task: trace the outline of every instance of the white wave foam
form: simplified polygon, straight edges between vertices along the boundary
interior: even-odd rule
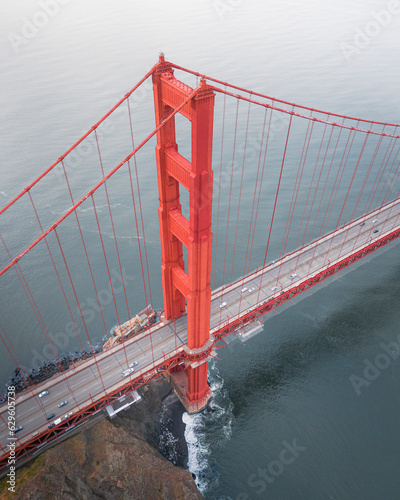
[[[220,375],[214,363],[210,363],[209,370],[209,378],[210,386],[213,392],[213,399],[210,404],[208,409],[199,414],[194,415],[182,414],[182,420],[185,424],[185,438],[188,448],[188,468],[191,473],[195,475],[195,480],[198,488],[203,495],[215,489],[218,484],[219,476],[218,468],[213,458],[213,453],[225,443],[231,437],[233,420],[233,405],[229,398],[228,393],[223,387],[224,381]]]

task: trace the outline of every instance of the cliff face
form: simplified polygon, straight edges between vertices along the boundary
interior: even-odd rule
[[[160,418],[161,400],[170,389],[164,383],[160,385],[156,383],[145,389],[142,401],[112,420],[104,419],[94,426],[83,431],[42,454],[28,466],[17,470],[16,482],[17,486],[16,495],[3,493],[2,498],[17,498],[35,500],[50,498],[65,499],[149,500],[156,499],[201,499],[202,496],[197,489],[189,471],[173,465],[163,457],[153,446],[158,446],[158,434],[160,426]],[[4,479],[0,484],[6,492]]]

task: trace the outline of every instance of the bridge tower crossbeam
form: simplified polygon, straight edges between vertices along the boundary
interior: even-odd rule
[[[189,361],[187,367],[178,372],[170,373],[170,380],[184,405],[189,413],[200,411],[209,403],[212,394],[207,382],[208,355],[210,342],[211,272],[212,237],[211,227],[213,178],[212,165],[212,149],[214,93],[203,79],[195,90],[176,79],[172,68],[161,54],[158,66],[153,74],[153,83],[156,123],[160,124],[181,103],[192,94],[192,98],[178,111],[191,122],[192,157],[190,161],[179,153],[175,130],[175,116],[171,119],[158,131],[156,152],[159,198],[159,217],[162,264],[161,268],[164,304],[165,321],[177,319],[187,310],[187,330],[188,334],[187,353]],[[180,184],[188,190],[190,198],[189,220],[183,215],[180,200]],[[188,261],[185,266],[183,255],[183,244],[188,249]]]

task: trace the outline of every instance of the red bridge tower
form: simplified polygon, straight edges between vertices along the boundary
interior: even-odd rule
[[[178,318],[187,310],[187,322],[188,340],[187,345],[188,363],[185,369],[170,374],[170,380],[184,405],[189,413],[194,413],[206,407],[212,395],[207,382],[208,357],[211,345],[210,339],[211,273],[212,238],[211,225],[213,176],[212,167],[212,148],[214,93],[203,79],[195,90],[176,79],[171,66],[161,54],[157,70],[153,74],[153,83],[156,121],[157,125],[193,93],[192,98],[178,111],[191,122],[192,157],[190,162],[179,153],[175,133],[175,118],[170,119],[158,132],[156,150],[159,196],[159,220],[161,240],[162,278],[165,320],[172,320]],[[180,199],[179,185],[184,186],[190,193],[190,214],[189,221],[182,213]],[[188,259],[186,272],[182,244],[188,249]]]

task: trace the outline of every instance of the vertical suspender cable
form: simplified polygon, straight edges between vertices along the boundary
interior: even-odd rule
[[[350,191],[353,184],[354,180],[356,174],[362,157],[365,149],[366,144],[370,136],[369,132],[365,138],[359,157],[350,182],[345,198],[337,223],[336,227],[338,227],[347,202]]]
[[[82,231],[77,212],[76,209],[74,212],[79,231],[83,246],[91,277],[95,292],[96,298],[101,316],[105,332],[107,339],[109,336],[104,317],[103,312],[99,298],[97,288],[95,282],[93,273],[88,254],[86,245],[84,240]],[[70,196],[72,204],[74,204],[73,196],[70,185],[65,168],[64,161],[62,161],[62,166],[64,173]]]
[[[106,392],[105,388],[99,367],[97,361],[96,357],[87,327],[78,297],[76,291],[72,278],[61,243],[58,234],[57,229],[53,229],[58,243],[67,272],[73,292],[78,308],[82,321],[89,343],[95,362],[100,378],[103,388],[104,392]]]
[[[389,177],[390,177],[395,160],[396,159],[394,159],[391,164],[391,166],[388,173],[386,175],[386,180],[383,185],[380,192],[378,197],[377,202],[379,205],[379,200],[380,200],[383,193],[384,189],[388,182]],[[395,139],[389,155],[388,162],[392,155],[397,141]],[[382,204],[383,205],[384,203],[384,199],[383,197]]]
[[[31,291],[19,265],[19,263],[16,263],[16,269],[17,275],[25,292],[27,296],[36,318],[43,332],[47,342],[49,346],[53,352],[55,361],[57,362],[59,368],[59,372],[62,373],[68,386],[69,386],[66,375],[64,374],[62,364],[45,325],[36,303],[34,299]],[[0,237],[8,255],[11,256],[5,243],[0,233]],[[72,390],[70,389],[72,393],[74,400],[75,398]],[[5,333],[3,329],[2,327],[3,332]]]
[[[289,138],[292,122],[293,115],[291,113],[288,128],[286,140],[284,152],[281,165],[278,183],[275,197],[273,209],[270,226],[268,236],[265,254],[263,263],[263,267],[265,267],[271,237],[273,224],[275,215],[278,197],[282,178],[283,171],[286,155],[288,144]]]
[[[231,201],[232,193],[233,177],[235,158],[236,146],[237,132],[238,116],[239,104],[240,100],[237,100],[236,113],[235,127],[232,160],[230,185],[229,201],[228,206],[227,223],[226,230],[225,251],[224,258],[223,275],[222,280],[225,284],[225,273],[227,253],[228,241],[229,230],[230,216]]]
[[[288,127],[286,139],[285,146],[282,158],[281,166],[279,176],[275,197],[273,209],[271,219],[269,230],[264,259],[262,267],[265,267],[266,264],[268,251],[270,242],[276,209],[280,188],[285,161],[289,139],[293,116],[294,115],[290,114],[290,119]],[[261,277],[257,297],[257,302],[259,301],[264,275],[264,273]]]
[[[304,171],[305,165],[308,155],[311,138],[313,133],[314,127],[315,122],[313,120],[311,127],[310,133],[308,137],[308,140],[306,149],[305,154],[303,159],[301,176],[302,176]],[[308,199],[307,197],[307,202],[305,203],[301,220],[296,240],[295,247],[296,249],[298,246],[299,239],[306,211]]]
[[[3,335],[0,335],[2,341],[14,363],[21,374],[24,380],[27,387],[34,396],[33,390],[36,385],[25,368],[19,356],[3,327],[0,323],[0,329],[3,333]],[[7,344],[3,338],[3,336],[5,337],[14,352],[15,358]],[[18,362],[14,359],[17,358]]]
[[[355,204],[351,215],[349,220],[351,221],[354,220],[355,215],[360,201],[363,194],[370,174],[373,167],[383,139],[383,136],[380,136],[378,140],[377,144],[375,148],[374,153],[369,164],[366,174],[364,177],[362,185],[360,190]]]
[[[317,171],[318,164],[321,151],[326,132],[327,124],[325,125],[322,138],[319,145],[319,149],[315,163],[311,181],[308,192],[305,206],[305,210],[306,210],[313,185],[315,175]],[[314,189],[314,194],[312,202],[310,208],[301,243],[303,244],[306,240],[307,236],[306,237],[309,222],[311,217],[313,207],[315,200],[315,198],[319,183],[322,171],[321,170],[318,178],[317,183]]]
[[[292,197],[287,220],[281,248],[280,256],[284,255],[290,231],[290,229],[295,211],[296,206],[304,169],[304,165],[303,160],[305,152],[307,140],[309,136],[310,124],[309,120],[308,123],[305,138],[303,144],[302,151],[299,164],[297,171],[296,180],[294,185]],[[300,166],[303,165],[303,168]]]
[[[84,351],[83,347],[75,321],[68,300],[66,296],[65,290],[63,286],[56,266],[46,237],[44,239],[50,258],[58,280],[65,302],[76,332],[80,344],[83,351]],[[30,192],[29,190],[28,194],[35,213],[37,219],[39,224],[40,229],[43,234],[43,228],[41,223],[35,206]]]
[[[263,164],[261,173],[260,182],[258,188],[258,193],[256,209],[253,227],[252,239],[251,243],[249,256],[248,261],[248,272],[251,265],[251,261],[256,229],[258,215],[259,207],[261,197],[265,168],[267,155],[268,151],[269,141],[271,129],[271,123],[272,119],[273,109],[271,110],[269,118],[268,129],[265,147],[264,151]]]
[[[243,155],[242,170],[241,175],[240,188],[238,200],[238,204],[236,224],[235,238],[234,242],[232,262],[231,278],[230,281],[232,282],[233,280],[234,266],[236,246],[237,241],[237,237],[239,222],[239,217],[242,191],[244,172],[245,162],[247,143],[249,123],[250,115],[251,104],[249,101],[248,113],[247,118],[246,131],[244,147]]]
[[[96,207],[93,194],[90,194],[91,198],[98,230],[99,235],[100,239],[106,266],[108,276],[113,298],[116,313],[118,324],[120,324],[121,323],[119,315],[113,286],[110,272],[107,258],[103,239],[101,231]]]
[[[341,135],[343,129],[344,128],[340,127],[334,150],[330,164],[328,172],[323,191],[321,195],[320,205],[321,205],[325,192],[330,174],[336,154]],[[325,222],[326,210],[328,209],[325,209],[324,218],[318,236],[318,238],[320,238],[322,234],[323,228]],[[329,202],[328,205],[329,207]]]
[[[256,178],[254,186],[254,191],[252,203],[252,208],[249,226],[249,230],[248,234],[246,250],[243,273],[243,283],[245,278],[246,273],[247,259],[249,252],[250,241],[252,229],[253,218],[256,199],[256,195],[258,186],[258,180],[260,173],[261,162],[263,150],[263,146],[265,137],[265,132],[267,116],[268,112],[268,108],[265,108],[263,123],[262,134],[259,153]],[[242,295],[241,293],[239,303],[239,315],[241,311]],[[265,154],[263,167],[264,169],[265,163]]]
[[[391,137],[391,141],[386,151],[385,155],[383,159],[373,187],[370,193],[370,196],[372,193],[372,196],[369,204],[367,209],[368,211],[372,210],[371,207],[372,203],[382,179],[383,175],[385,171],[391,155],[393,151],[393,147],[385,163],[385,160],[389,150],[390,145],[393,140]],[[375,209],[379,202],[379,196],[377,200],[375,203]],[[379,179],[379,180],[376,185],[376,188],[375,185],[379,175]],[[383,167],[384,163],[386,165]]]
[[[331,131],[329,136],[328,143],[326,148],[325,153],[321,167],[320,172],[317,183],[312,204],[310,211],[310,215],[314,204],[319,186],[322,175],[325,165],[333,133],[333,127],[331,127]],[[312,242],[312,236],[314,231],[320,208],[322,200],[322,195],[321,197],[319,205],[318,203],[317,211],[314,217],[314,222],[308,240]],[[328,174],[329,176],[329,171]]]
[[[100,239],[106,266],[108,276],[113,299],[118,323],[120,326],[120,319],[117,306],[115,295],[110,272],[103,239],[101,232],[98,216],[93,193],[91,195],[92,203],[94,210],[95,217],[98,229]],[[126,361],[128,365],[128,360],[125,347],[125,343],[122,342],[123,347]]]
[[[332,203],[331,203],[327,219],[325,225],[327,229],[332,211],[336,198],[343,176],[347,163],[354,141],[355,135],[356,134],[355,129],[351,130],[346,144],[346,148],[343,154],[340,166],[335,180],[335,184],[332,191],[331,198],[333,193]],[[347,148],[347,153],[345,152]],[[338,181],[336,185],[337,179]],[[351,142],[350,139],[351,137]],[[350,144],[349,143],[350,140]]]
[[[150,279],[148,258],[146,241],[144,225],[143,213],[141,200],[140,189],[137,164],[136,154],[133,155],[134,160],[134,164],[136,180],[137,189],[139,205],[141,220],[143,239],[144,250],[146,263],[148,283],[149,288],[150,302],[152,305],[152,296]],[[128,109],[130,122],[131,132],[132,146],[135,150],[134,142],[132,121],[131,120],[130,104],[128,98]]]
[[[137,237],[138,245],[140,260],[142,276],[144,289],[145,299],[145,301],[146,307],[148,303],[147,298],[147,290],[144,271],[143,261],[141,248],[140,239],[139,229],[137,217],[136,207],[134,195],[132,176],[130,162],[130,160],[128,160],[128,169],[131,191],[132,199],[134,212],[134,216],[136,228]]]
[[[394,187],[397,183],[398,178],[400,173],[399,171],[400,165],[400,161],[397,165],[397,167],[396,171],[393,175],[393,177],[391,181],[390,182],[383,200],[383,204],[387,202],[391,199],[391,195],[393,191]],[[393,161],[392,166],[394,165],[400,152],[400,148],[399,148]]]
[[[122,282],[124,293],[125,301],[127,309],[128,319],[130,318],[129,306],[127,298],[126,289],[123,274],[118,246],[117,241],[114,223],[112,215],[111,207],[108,193],[107,182],[105,182],[104,185],[106,196],[110,217],[111,224],[114,238],[115,245],[118,261]],[[97,130],[95,130],[95,135],[98,153],[100,162],[101,171],[104,178],[104,172],[103,163],[100,151],[99,143],[98,139]]]
[[[17,261],[14,268],[24,291],[27,297],[35,316],[42,331],[49,346],[53,353],[55,359],[59,367],[60,373],[62,370],[62,365],[47,330],[41,315],[32,294],[20,267],[19,263]],[[11,255],[3,238],[0,233],[0,237],[8,255],[11,259]]]
[[[141,201],[138,173],[137,165],[136,154],[133,155],[134,161],[134,165],[135,169],[138,198],[141,217],[141,223],[142,229],[144,250],[146,263],[148,283],[150,299],[150,303],[152,304],[152,300],[151,285],[150,280],[148,259],[147,254],[146,239],[145,235],[143,215]],[[131,135],[132,145],[133,149],[135,149],[135,146],[133,132],[133,128],[129,98],[127,101],[129,118]],[[141,258],[142,260],[140,246],[139,244],[139,249]],[[147,303],[147,294],[145,290],[146,300]],[[135,212],[136,214],[136,208],[134,203]],[[132,191],[133,193],[133,186]]]
[[[249,247],[251,236],[252,227],[256,196],[258,185],[258,180],[260,172],[261,161],[265,134],[266,122],[268,112],[268,108],[265,108],[264,118],[263,123],[262,134],[259,155],[256,178],[254,187],[254,191],[252,203],[252,208],[249,227],[249,232],[248,234],[246,251],[244,266],[243,277],[246,273],[247,259],[249,251]]]

